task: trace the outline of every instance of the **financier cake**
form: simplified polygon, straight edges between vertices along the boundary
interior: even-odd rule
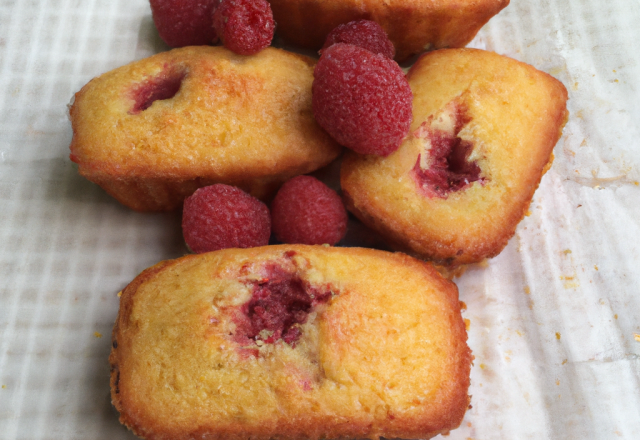
[[[396,60],[402,61],[427,49],[436,49],[448,47],[463,47],[470,42],[484,24],[509,4],[509,0],[396,0],[392,1],[376,0],[270,0],[274,18],[277,24],[276,32],[286,40],[297,45],[317,50],[322,47],[328,34],[337,26],[357,19],[367,19],[379,23],[386,32],[396,48]]]
[[[455,285],[441,277],[431,265],[407,256],[369,249],[295,245],[285,245],[243,249],[228,249],[159,263],[143,272],[124,289],[113,335],[113,347],[110,357],[112,402],[120,413],[120,421],[138,435],[147,439],[252,439],[389,438],[426,439],[458,427],[469,404],[468,392],[471,357]]]
[[[253,56],[239,56],[221,47],[200,46],[175,49],[121,67],[92,80],[76,94],[70,113],[73,132],[70,159],[78,164],[80,174],[101,186],[123,204],[140,211],[170,210],[179,207],[184,199],[200,187],[216,183],[236,186],[259,198],[270,196],[281,183],[294,176],[310,172],[327,164],[337,157],[341,149],[314,121],[311,104],[311,87],[315,62],[309,58],[270,47]]]
[[[553,148],[560,137],[568,115],[566,108],[567,91],[559,81],[531,66],[491,52],[472,49],[446,49],[425,54],[409,71],[408,78],[413,94],[413,120],[410,133],[396,152],[387,157],[366,156],[349,153],[345,156],[341,170],[341,184],[348,208],[366,224],[379,232],[396,248],[447,266],[477,262],[496,255],[504,248],[527,210],[542,176],[551,164]]]

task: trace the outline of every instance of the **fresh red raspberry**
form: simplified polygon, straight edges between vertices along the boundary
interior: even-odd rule
[[[319,244],[336,244],[345,236],[347,227],[347,214],[343,204],[338,194],[316,178],[309,176],[298,176],[285,183],[280,189],[273,201],[271,206],[272,226],[276,239],[284,243]]]
[[[396,62],[385,57],[356,46],[342,43],[337,43],[325,50],[315,68],[314,75],[312,102],[314,115],[318,123],[339,143],[359,153],[386,156],[398,149],[409,129],[412,118],[412,92],[404,74]]]
[[[270,5],[266,0],[222,0],[215,10],[213,17],[213,26],[226,48],[240,55],[251,55],[257,53],[270,45],[274,35],[275,25]]]
[[[376,22],[365,19],[352,21],[348,23],[339,25],[330,32],[327,37],[324,45],[320,52],[321,53],[329,47],[337,43],[343,43],[355,45],[384,56],[392,60],[395,55],[395,48],[382,27]]]
[[[217,184],[199,189],[184,201],[182,224],[184,238],[187,244],[193,252],[200,253],[229,248],[246,248],[267,245],[269,240],[271,228],[269,210],[265,204],[238,188],[222,184]]]
[[[212,14],[216,0],[150,0],[152,16],[160,37],[171,47],[180,47],[192,45],[209,45],[217,40],[215,31],[213,27]]]

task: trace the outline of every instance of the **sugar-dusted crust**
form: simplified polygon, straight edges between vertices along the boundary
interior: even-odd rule
[[[455,285],[441,277],[430,265],[407,256],[369,249],[292,245],[230,250],[190,256],[159,264],[143,272],[123,291],[119,313],[113,332],[113,348],[110,356],[112,402],[120,413],[120,420],[138,435],[148,439],[260,439],[379,438],[428,438],[458,427],[469,404],[468,392],[471,357]],[[270,264],[291,270],[311,286],[330,289],[330,300],[314,308],[301,328],[302,334],[294,347],[279,340],[272,344],[238,343],[239,327],[233,317],[250,300],[252,280],[264,280]]]
[[[223,47],[203,47],[176,48],[116,69],[91,81],[76,94],[70,113],[74,133],[71,145],[71,160],[79,164],[79,173],[101,186],[123,204],[140,211],[170,210],[179,207],[183,199],[199,187],[215,183],[224,183],[237,186],[260,198],[267,196],[282,182],[296,175],[310,172],[327,164],[337,157],[341,149],[314,121],[311,105],[314,60],[271,47],[251,57],[235,55]],[[145,109],[136,108],[136,97],[144,94],[136,91],[155,81],[174,76],[180,89],[171,99],[157,100]]]
[[[526,212],[543,174],[549,167],[554,146],[560,137],[568,115],[566,108],[567,92],[564,86],[554,78],[528,65],[494,53],[472,49],[449,49],[427,53],[410,70],[408,77],[414,96],[411,132],[397,151],[386,158],[362,156],[350,153],[345,156],[341,171],[341,182],[348,208],[366,224],[379,232],[399,250],[449,266],[476,262],[498,254],[515,232],[516,227]],[[459,134],[459,139],[474,145],[470,158],[480,167],[480,179],[444,198],[427,194],[417,186],[414,170],[419,159],[425,155],[425,145],[420,136],[423,125],[453,106],[464,109],[463,127]]]
[[[396,0],[392,1],[374,0],[270,0],[277,27],[276,32],[288,41],[297,45],[318,50],[323,44],[328,33],[339,24],[358,19],[369,19],[378,22],[385,30],[396,49],[396,59],[402,61],[427,49],[436,49],[448,47],[464,47],[487,21],[509,4],[509,0]]]

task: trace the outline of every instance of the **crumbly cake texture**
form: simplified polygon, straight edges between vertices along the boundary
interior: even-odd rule
[[[347,207],[366,224],[379,232],[395,248],[449,267],[476,262],[497,255],[506,245],[528,208],[539,182],[551,163],[553,150],[568,116],[566,108],[567,92],[564,86],[551,76],[523,63],[490,52],[473,49],[447,49],[424,54],[407,75],[413,92],[413,120],[410,132],[398,151],[385,158],[347,154],[342,162],[341,183]]]
[[[237,186],[262,200],[271,196],[281,183],[296,175],[307,173],[326,165],[339,155],[341,148],[315,122],[311,106],[311,89],[315,60],[270,47],[253,56],[239,56],[221,47],[198,46],[176,49],[158,54],[111,71],[91,81],[76,94],[70,113],[74,135],[71,145],[71,160],[78,163],[80,174],[101,186],[123,204],[140,211],[172,210],[180,206],[184,198],[200,187],[216,183]]]
[[[486,22],[509,4],[509,0],[397,0],[390,2],[379,0],[329,0],[320,2],[316,0],[270,0],[277,27],[276,32],[286,40],[296,45],[316,50],[322,47],[328,34],[337,26],[357,19],[367,19],[379,23],[386,32],[396,48],[395,60],[402,61],[427,49],[437,49],[449,47],[463,47],[470,42],[479,30]]]
[[[141,273],[122,293],[118,317],[113,332],[113,347],[110,357],[112,402],[120,413],[120,421],[138,435],[147,439],[260,439],[379,438],[429,438],[458,427],[469,404],[468,392],[471,357],[455,285],[441,277],[432,266],[408,256],[369,249],[295,245],[284,245],[245,249],[229,249],[162,262]],[[286,310],[269,316],[269,309]]]

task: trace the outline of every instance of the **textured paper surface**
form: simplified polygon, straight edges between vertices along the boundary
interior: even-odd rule
[[[470,323],[469,342],[475,356],[471,385],[472,405],[461,426],[448,439],[640,439],[640,200],[640,109],[638,92],[640,27],[640,3],[634,0],[514,0],[481,31],[471,46],[492,50],[531,64],[557,77],[568,87],[571,117],[555,150],[555,162],[542,181],[530,210],[504,252],[486,265],[473,266],[457,281]],[[110,348],[110,331],[118,309],[117,292],[147,266],[185,253],[178,214],[139,214],[122,207],[99,188],[80,177],[67,155],[71,132],[66,106],[73,94],[94,76],[126,63],[166,49],[155,32],[146,0],[3,0],[0,8],[0,439],[130,439],[134,436],[119,424],[109,399],[107,358]]]

